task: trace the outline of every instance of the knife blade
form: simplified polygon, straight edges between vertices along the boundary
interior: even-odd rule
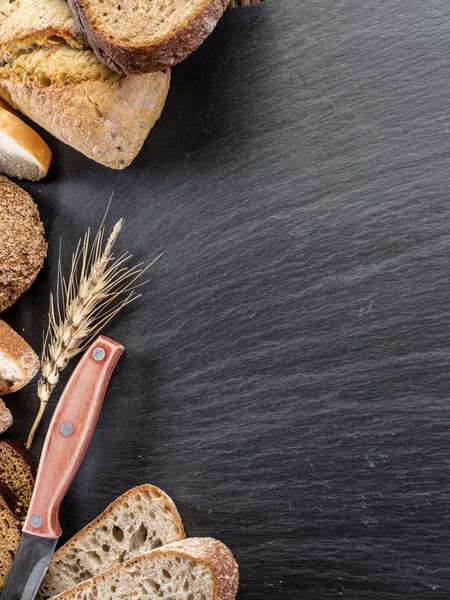
[[[47,569],[61,533],[58,515],[61,502],[79,467],[92,437],[98,418],[109,381],[115,366],[124,349],[123,346],[101,335],[89,348],[79,362],[61,396],[54,413],[44,443],[33,493],[19,545],[1,595],[1,600],[34,600]]]

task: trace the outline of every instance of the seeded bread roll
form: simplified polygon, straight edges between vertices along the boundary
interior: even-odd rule
[[[28,193],[16,184],[10,181],[6,177],[0,176],[0,312],[12,305],[33,283],[43,264],[47,250],[47,244],[44,238],[44,228],[39,216],[37,207]]]
[[[8,487],[15,494],[26,512],[30,502],[34,486],[36,473],[36,461],[31,453],[25,446],[14,440],[9,440],[0,439],[0,481]]]
[[[40,362],[38,356],[22,337],[18,334],[2,320],[0,320],[0,394],[6,394],[14,392],[25,386],[36,374],[40,367]]]
[[[151,485],[142,485],[128,491],[111,504],[101,515],[72,538],[54,554],[47,573],[39,592],[40,599],[46,599],[133,557],[185,537],[181,519],[173,502],[162,490]]]
[[[229,549],[219,541],[209,538],[192,538],[164,546],[149,553],[134,558],[66,591],[55,597],[59,600],[83,600],[87,598],[95,598],[113,600],[128,600],[133,597],[153,600],[234,600],[238,586],[238,567]]]
[[[80,29],[84,33],[97,56],[112,70],[122,73],[146,73],[174,66],[196,49],[213,30],[228,4],[230,0],[154,0],[119,2],[112,0],[68,0]]]

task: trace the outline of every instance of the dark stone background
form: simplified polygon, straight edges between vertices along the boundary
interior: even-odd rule
[[[229,12],[205,45],[174,72],[171,92],[165,111],[135,163],[122,173],[104,169],[46,135],[55,155],[50,177],[39,184],[24,184],[38,201],[50,244],[48,264],[32,289],[3,318],[21,329],[38,350],[41,345],[49,289],[55,282],[58,246],[61,236],[66,268],[70,252],[88,226],[96,227],[114,190],[109,226],[122,215],[128,220],[119,247],[133,252],[137,260],[148,261],[164,251],[143,298],[105,331],[127,347],[114,375],[92,445],[61,509],[65,540],[133,485],[151,481],[175,499],[189,535],[215,535],[231,547],[241,567],[240,600],[351,599],[371,600],[448,599],[450,590],[449,550],[450,228],[450,3],[439,0],[304,1],[280,0]],[[36,408],[35,384],[7,400],[18,421],[11,433],[25,439]],[[40,450],[45,432],[43,426],[34,449]]]

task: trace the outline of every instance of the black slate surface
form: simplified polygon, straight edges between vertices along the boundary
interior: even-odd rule
[[[47,136],[56,156],[47,181],[26,186],[38,201],[50,243],[48,264],[31,291],[2,316],[40,347],[49,287],[55,280],[59,237],[67,256],[87,227],[99,224],[111,192],[115,193],[108,223],[123,215],[128,221],[120,244],[145,261],[163,252],[144,299],[124,313],[106,332],[127,347],[111,383],[93,443],[61,509],[65,538],[74,533],[128,487],[152,481],[171,494],[180,509],[188,534],[217,536],[232,548],[241,567],[240,600],[345,598],[367,600],[446,599],[450,592],[449,546],[450,232],[450,5],[443,1],[394,0],[301,2],[282,0],[230,12],[199,52],[173,71],[173,85],[165,112],[133,166],[121,173],[104,169]],[[7,400],[18,420],[11,433],[24,439],[37,406],[34,385]],[[42,427],[35,448],[40,449],[45,431]]]

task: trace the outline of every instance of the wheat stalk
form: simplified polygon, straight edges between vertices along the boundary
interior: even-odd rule
[[[89,229],[73,254],[70,276],[67,282],[62,273],[60,256],[58,267],[58,280],[56,298],[50,293],[49,324],[45,337],[41,364],[42,376],[38,383],[39,410],[28,437],[27,447],[30,448],[50,397],[60,377],[60,373],[67,365],[69,360],[85,349],[93,340],[104,326],[124,307],[139,297],[136,281],[155,261],[146,267],[141,264],[130,267],[125,263],[132,257],[127,251],[116,259],[113,255],[113,247],[123,226],[123,218],[117,222],[103,247],[105,231],[103,222],[91,244]]]

